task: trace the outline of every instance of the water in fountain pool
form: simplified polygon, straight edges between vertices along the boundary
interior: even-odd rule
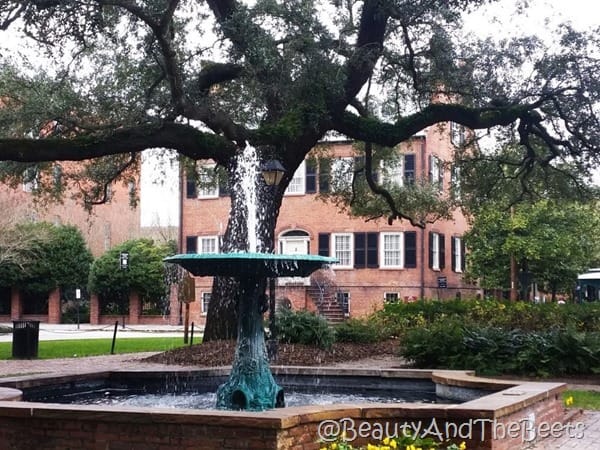
[[[216,401],[216,393],[148,393],[142,394],[108,390],[90,392],[53,400],[63,403],[90,405],[143,407],[168,408],[214,409]],[[435,400],[425,393],[421,395],[392,393],[379,392],[375,393],[337,392],[286,392],[286,406],[323,405],[331,405],[345,403],[359,403],[370,402],[395,403],[409,401],[418,401],[431,403]]]

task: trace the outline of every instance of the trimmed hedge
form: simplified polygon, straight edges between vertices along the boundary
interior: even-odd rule
[[[600,373],[600,332],[582,332],[571,329],[556,329],[536,332],[517,329],[512,330],[489,326],[485,327],[463,326],[456,319],[445,323],[437,322],[426,328],[414,328],[406,333],[400,345],[400,354],[421,368],[472,369],[482,374],[500,374],[504,373],[541,376],[576,374],[591,374]]]

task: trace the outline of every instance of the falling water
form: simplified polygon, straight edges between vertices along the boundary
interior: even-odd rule
[[[262,244],[259,240],[259,232],[257,190],[257,183],[259,171],[259,167],[258,156],[255,148],[247,144],[242,153],[238,154],[237,163],[239,178],[239,187],[241,191],[247,211],[247,230],[248,252],[255,252],[259,251],[263,248]]]

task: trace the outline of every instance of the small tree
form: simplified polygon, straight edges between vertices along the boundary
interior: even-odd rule
[[[89,291],[99,295],[106,311],[121,314],[127,312],[129,292],[137,292],[142,298],[156,302],[163,301],[166,291],[164,258],[174,252],[170,245],[157,245],[150,239],[137,239],[128,241],[111,249],[99,258],[95,260],[90,271],[89,284]],[[127,269],[121,269],[120,264],[120,256],[122,252],[127,252],[129,256]]]
[[[498,203],[493,203],[478,212],[471,230],[466,236],[469,252],[468,275],[480,279],[484,287],[509,287],[510,255],[514,256],[521,271],[530,273],[537,283],[544,285],[554,295],[561,290],[568,290],[574,285],[577,275],[589,267],[596,259],[600,245],[596,230],[600,224],[595,205],[584,205],[571,202],[559,202],[542,201],[532,204],[523,204],[514,208],[512,213],[501,209]]]
[[[46,293],[58,287],[65,288],[85,285],[88,277],[89,267],[93,258],[79,230],[73,226],[55,226],[47,222],[21,224],[9,230],[5,240],[22,238],[24,243],[14,256],[5,258],[0,265],[0,284],[7,286],[13,285],[32,293]],[[0,251],[12,251],[0,242]]]

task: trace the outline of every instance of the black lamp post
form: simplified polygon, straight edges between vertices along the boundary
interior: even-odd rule
[[[266,184],[269,186],[275,186],[279,185],[285,173],[285,169],[281,163],[277,160],[270,160],[262,164],[260,169]]]
[[[119,256],[119,262],[121,271],[122,270],[128,270],[129,268],[129,253],[127,252],[121,252]],[[125,316],[123,313],[122,318],[122,329],[125,329]],[[116,324],[115,326],[115,333],[116,331]]]
[[[269,326],[270,336],[267,347],[269,358],[272,362],[276,358],[277,352],[277,343],[275,317],[275,278],[269,278]],[[260,169],[266,185],[274,187],[279,185],[285,173],[285,169],[281,163],[277,160],[269,160],[264,163]],[[275,252],[275,236],[273,236],[273,252]]]

